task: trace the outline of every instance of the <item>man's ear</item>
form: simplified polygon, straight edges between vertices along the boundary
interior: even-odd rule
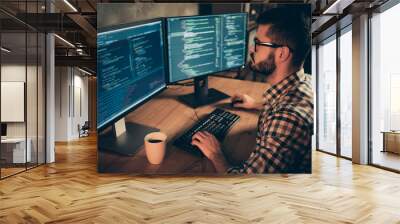
[[[289,60],[291,55],[290,53],[291,53],[289,48],[287,46],[283,46],[278,49],[278,57],[279,55],[278,60],[281,62],[285,62]]]

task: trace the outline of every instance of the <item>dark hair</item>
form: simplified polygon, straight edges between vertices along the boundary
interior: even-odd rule
[[[291,7],[287,6],[285,7],[280,7],[268,9],[259,16],[257,20],[257,25],[271,25],[267,34],[271,38],[274,43],[289,46],[292,50],[293,56],[292,65],[298,67],[303,63],[309,52],[311,47],[310,24],[311,24],[310,11],[309,7],[297,7],[293,6]]]

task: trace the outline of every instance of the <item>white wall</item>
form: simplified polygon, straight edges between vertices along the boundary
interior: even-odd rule
[[[25,77],[26,73],[25,69],[25,64],[22,65],[18,64],[5,64],[1,66],[1,81],[13,81],[26,82]],[[7,137],[25,137],[25,123],[23,122],[10,122],[12,123],[7,123]],[[1,108],[1,110],[5,110],[8,108]],[[29,71],[32,68],[28,68]]]
[[[68,67],[56,67],[56,75],[55,108],[55,124],[56,128],[55,137],[55,141],[70,141],[79,138],[78,128],[78,124],[83,125],[85,121],[88,121],[88,77],[86,76],[76,68]],[[81,105],[81,112],[80,114],[79,106],[76,105]]]
[[[1,77],[2,81],[20,81],[25,82],[25,64],[22,65],[18,64],[3,64],[1,67]]]
[[[28,129],[32,126],[35,131],[36,129],[36,122],[37,118],[36,111],[37,104],[36,93],[36,80],[31,77],[33,73],[36,77],[36,66],[29,66],[25,67],[25,64],[21,65],[22,64],[3,64],[1,67],[1,81],[9,81],[26,82],[25,78],[26,74],[26,68],[28,73],[28,79],[27,98],[27,107],[31,106],[27,110],[27,115]],[[25,137],[25,122],[12,122],[7,124],[7,133],[8,137]],[[7,108],[1,108],[1,110],[7,110]],[[28,138],[30,132],[28,131]],[[36,131],[35,135],[36,138]]]
[[[87,76],[81,76],[84,74],[80,72],[81,71],[75,69],[74,72],[74,83],[73,81],[74,91],[71,93],[75,95],[70,97],[75,102],[71,102],[71,106],[74,105],[74,106],[71,111],[72,111],[71,118],[72,116],[71,122],[71,126],[72,128],[70,133],[73,139],[78,138],[79,138],[78,128],[78,124],[83,125],[88,119],[88,78]]]
[[[70,82],[68,72],[69,71],[67,67],[56,67],[55,70],[55,141],[68,141],[68,115],[69,117],[68,109],[69,107],[68,102],[69,98],[68,93],[68,87]]]
[[[1,81],[1,109],[2,107],[1,114],[1,122],[25,122],[24,116],[25,100],[25,82],[7,82]]]

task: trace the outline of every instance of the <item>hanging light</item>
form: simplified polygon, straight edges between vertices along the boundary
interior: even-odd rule
[[[64,1],[74,12],[78,12],[78,11],[68,0],[64,0]]]
[[[7,53],[10,53],[12,51],[4,47],[1,47],[1,51],[3,51]]]
[[[55,36],[56,37],[68,45],[74,48],[76,48],[75,45],[74,45],[70,42],[60,36],[56,34],[54,34]]]

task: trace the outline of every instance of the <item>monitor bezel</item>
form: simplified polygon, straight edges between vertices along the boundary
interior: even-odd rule
[[[248,13],[246,12],[240,12],[236,13],[229,13],[215,14],[201,15],[183,16],[165,17],[165,32],[166,52],[168,59],[168,63],[167,84],[174,84],[179,82],[188,80],[196,78],[200,78],[212,75],[216,73],[218,73],[228,71],[234,69],[241,68],[246,65],[247,60],[248,48],[248,31],[249,33],[248,26]],[[243,14],[246,16],[245,23],[246,21],[245,28],[246,26],[245,33],[245,50],[244,61],[242,65],[233,67],[226,69],[196,76],[186,78],[173,81],[172,82],[170,78],[169,61],[169,49],[168,28],[168,19],[179,18],[188,18],[199,17],[214,16],[233,15],[236,14]]]
[[[1,131],[1,136],[4,137],[8,136],[7,135],[7,127],[8,129],[7,124],[6,122],[0,122],[1,126],[0,133]]]
[[[164,86],[154,93],[135,105],[134,105],[129,108],[124,112],[105,122],[102,125],[98,126],[96,120],[96,126],[98,133],[108,128],[123,117],[132,112],[150,100],[154,97],[158,95],[166,89],[167,89],[168,81],[166,78],[168,74],[167,66],[165,66],[168,62],[165,56],[166,44],[165,38],[162,38],[163,45],[162,49],[164,57],[163,56],[164,70],[164,77],[165,79]],[[138,26],[150,23],[157,22],[161,22],[161,27],[162,37],[165,33],[164,20],[161,18],[154,18],[156,19],[151,19],[132,22],[105,27],[101,28],[97,34],[98,35],[105,32],[134,26]],[[98,91],[98,86],[95,93],[99,96]],[[97,118],[98,116],[97,112],[96,114]],[[98,72],[100,70],[97,68]]]
[[[96,36],[100,35],[99,34],[111,31],[125,28],[133,26],[143,25],[149,23],[161,21],[163,23],[162,18],[151,18],[153,19],[149,19],[143,20],[130,22],[107,26],[99,28]]]

